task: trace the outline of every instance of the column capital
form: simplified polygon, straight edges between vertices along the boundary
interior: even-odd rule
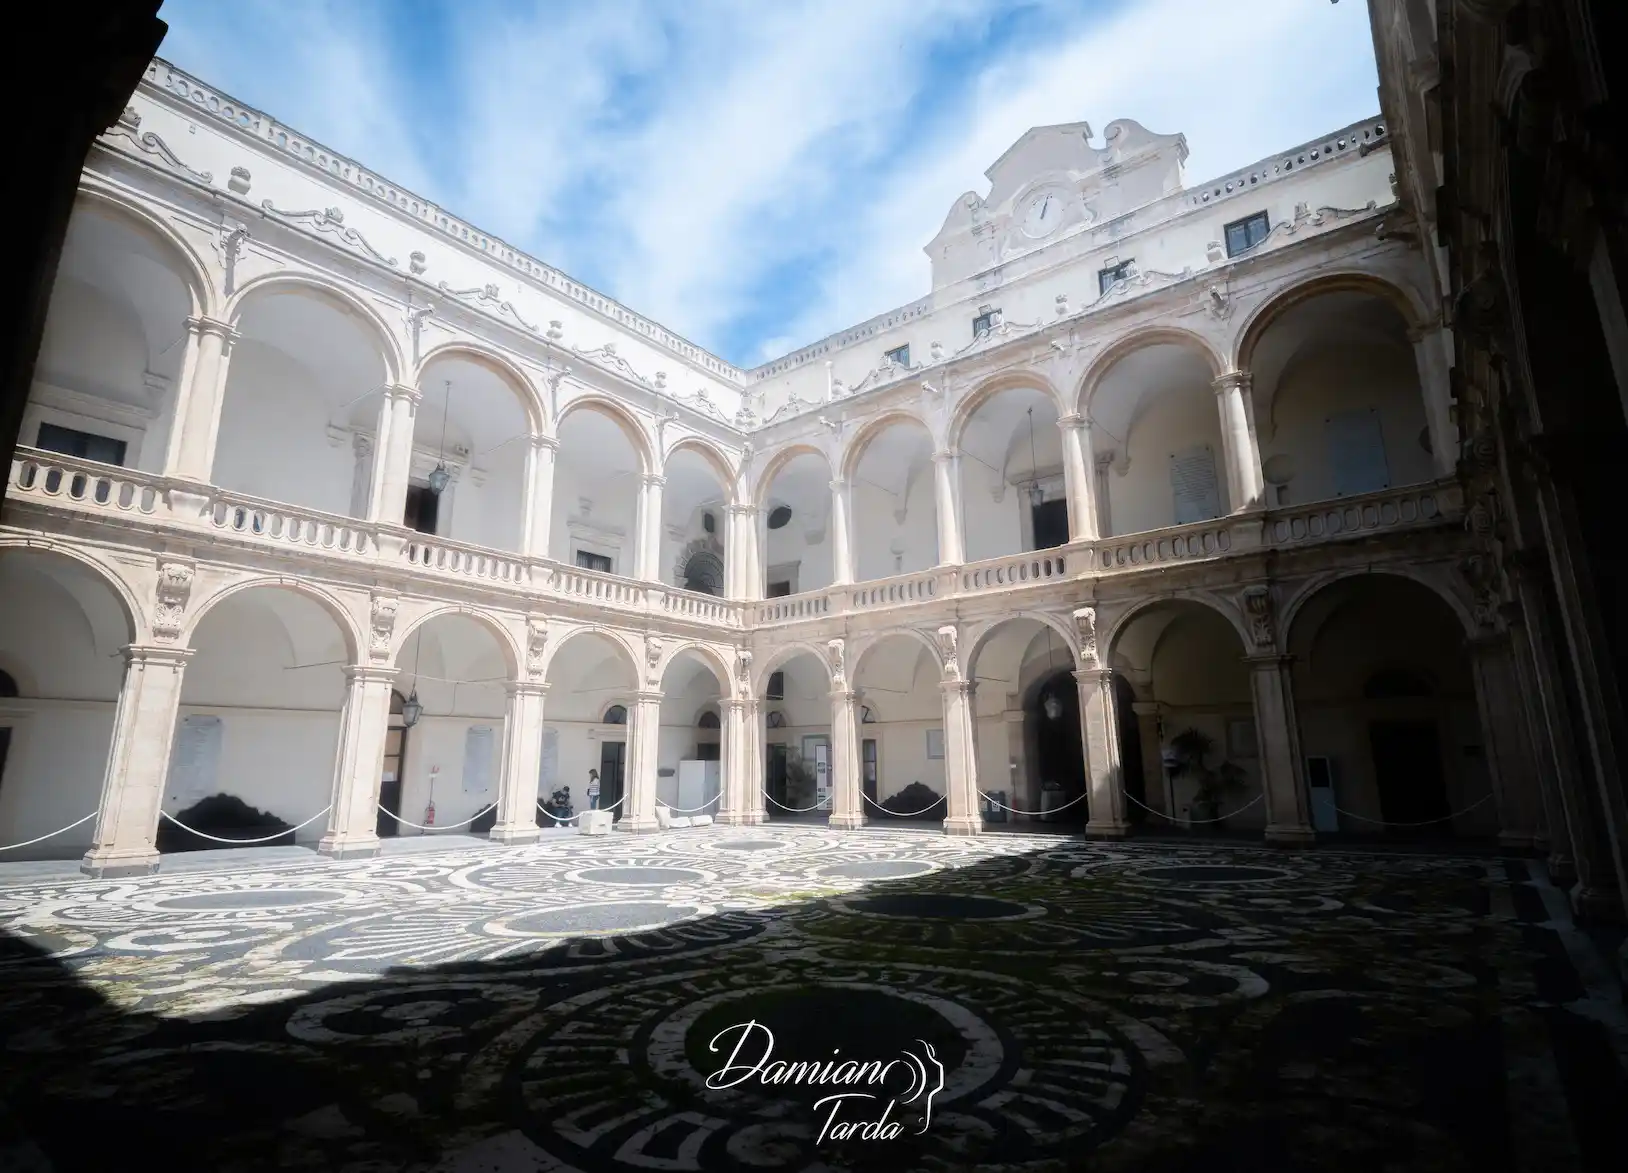
[[[356,431],[351,433],[351,439],[353,451],[356,455],[363,457],[371,455],[375,448],[375,437],[373,433],[360,431]]]
[[[387,400],[394,402],[403,401],[415,406],[422,401],[423,393],[419,388],[404,384],[386,384],[383,388]]]
[[[722,704],[732,715],[743,715],[748,712],[752,702],[746,697],[732,696],[723,699]]]
[[[189,332],[202,335],[213,335],[221,338],[228,344],[235,343],[242,335],[228,322],[204,316],[189,316],[183,321]]]
[[[1087,430],[1090,423],[1084,415],[1077,413],[1067,413],[1059,417],[1057,421],[1058,427],[1063,431],[1076,430]]]
[[[935,450],[930,457],[935,464],[952,462],[960,456],[960,450],[953,447],[947,447],[941,450]]]
[[[641,690],[633,694],[635,702],[642,705],[658,705],[663,701],[665,694],[658,690]]]
[[[840,493],[846,491],[848,487],[848,482],[840,478],[829,481],[829,487],[833,493]]]
[[[353,664],[344,666],[343,671],[347,682],[378,683],[392,683],[398,678],[398,671],[395,667],[369,664]]]
[[[1084,668],[1074,670],[1072,674],[1077,683],[1092,686],[1099,687],[1111,681],[1113,669],[1104,667]]]
[[[520,680],[504,681],[505,694],[511,696],[546,696],[550,687],[548,683],[543,682]]]
[[[977,684],[975,680],[963,678],[941,680],[940,684],[941,690],[948,695],[961,695],[970,697],[976,692]]]
[[[835,688],[828,693],[831,700],[850,705],[857,703],[859,698],[858,692],[850,688]]]
[[[646,473],[642,475],[642,483],[647,488],[660,488],[664,486],[666,479],[663,474],[655,473]]]
[[[1275,653],[1267,653],[1246,655],[1241,658],[1254,671],[1288,670],[1298,657],[1291,654]]]
[[[1217,376],[1212,382],[1212,387],[1218,394],[1234,389],[1249,391],[1252,385],[1252,373],[1248,371],[1230,371]]]
[[[540,450],[557,451],[560,446],[557,436],[540,433],[530,435],[530,441],[532,448]]]
[[[182,667],[194,655],[194,650],[190,648],[155,645],[131,644],[120,649],[120,653],[127,663],[155,664],[159,666]]]
[[[726,506],[726,513],[738,517],[749,518],[760,512],[758,505],[749,504],[730,504]]]

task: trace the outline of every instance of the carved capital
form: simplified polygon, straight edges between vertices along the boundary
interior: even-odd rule
[[[737,649],[735,656],[734,671],[737,684],[744,689],[750,688],[751,668],[753,660],[753,653],[746,649]]]
[[[831,668],[832,689],[841,690],[846,687],[845,641],[839,638],[827,641],[827,650]]]
[[[1091,607],[1083,607],[1074,610],[1072,614],[1079,641],[1079,657],[1081,664],[1087,668],[1094,668],[1098,665],[1099,657],[1097,641],[1096,609]]]
[[[661,488],[665,485],[666,479],[662,474],[647,473],[642,476],[642,484],[647,488]]]
[[[530,616],[527,620],[527,640],[525,668],[528,675],[541,680],[546,668],[549,627],[547,619],[542,616]]]
[[[1275,645],[1275,609],[1270,588],[1262,583],[1245,588],[1240,597],[1240,604],[1248,625],[1250,639],[1256,649],[1265,649]]]
[[[1085,416],[1077,413],[1069,413],[1060,416],[1057,422],[1059,428],[1064,431],[1077,430],[1084,430],[1089,426]]]
[[[190,332],[202,336],[212,335],[221,338],[226,346],[234,344],[242,336],[230,323],[207,317],[188,317],[184,323]]]
[[[415,407],[422,401],[423,395],[422,391],[416,387],[403,384],[387,384],[383,389],[387,399],[393,403],[404,402]]]
[[[186,611],[195,578],[195,567],[190,561],[172,560],[160,560],[155,593],[156,604],[152,624],[153,635],[160,640],[174,640],[179,638],[185,619]]]
[[[1252,374],[1247,371],[1233,371],[1224,373],[1212,381],[1212,387],[1217,394],[1223,394],[1235,389],[1244,392],[1250,391],[1252,386]]]
[[[393,644],[393,635],[399,608],[399,599],[394,593],[376,592],[371,597],[369,623],[368,658],[375,663],[389,663]]]
[[[943,659],[943,674],[945,680],[961,680],[961,672],[958,653],[958,629],[953,625],[946,625],[938,628],[935,634],[935,639]]]

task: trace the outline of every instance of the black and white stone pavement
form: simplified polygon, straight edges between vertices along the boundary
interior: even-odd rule
[[[1537,865],[1525,860],[1162,842],[1111,844],[1009,833],[966,839],[910,829],[841,832],[801,825],[680,830],[644,837],[554,835],[536,846],[504,847],[465,838],[363,861],[332,862],[289,850],[211,854],[147,878],[93,881],[55,865],[0,865],[0,1169],[473,1170],[1203,1169],[1522,1170],[1613,1168],[1627,1150],[1628,1042],[1620,989]],[[822,1135],[824,1087],[707,1082],[727,1059],[708,1045],[749,1020],[774,1031],[774,1058],[808,1062],[930,1054],[943,1075],[933,1096],[881,1095],[904,1126],[897,1138]]]

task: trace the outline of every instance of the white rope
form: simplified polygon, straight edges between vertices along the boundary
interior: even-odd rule
[[[1332,808],[1339,814],[1362,822],[1383,826],[1408,828],[1425,826],[1448,821],[1474,810],[1492,800],[1493,795],[1489,794],[1475,803],[1458,811],[1437,818],[1413,822],[1391,822],[1355,814],[1337,807]]]
[[[310,824],[328,813],[332,804],[298,825],[268,836],[251,839],[233,839],[214,836],[197,830],[181,822],[166,812],[160,811],[161,815],[182,829],[207,840],[232,845],[254,845],[268,842],[288,835]]]
[[[378,809],[382,812],[389,815],[402,825],[416,829],[434,832],[444,830],[456,829],[471,823],[489,811],[494,810],[498,803],[494,802],[462,821],[441,826],[416,824],[403,819],[378,803]]]
[[[49,833],[24,842],[0,846],[0,851],[10,850],[29,846],[44,841],[74,828],[95,817],[98,812],[93,812],[70,824]]]
[[[1010,807],[994,799],[986,792],[979,791],[980,796],[994,806],[1012,813],[1029,817],[1042,817],[1065,809],[1086,798],[1087,794],[1083,792],[1073,800],[1046,811],[1025,811]]]
[[[541,800],[537,800],[537,805],[540,811],[547,817],[562,825],[580,818],[584,812],[579,812],[565,818],[561,818],[554,815],[545,808]],[[607,806],[593,808],[589,810],[596,810],[611,811],[621,804],[626,796]]]
[[[879,803],[862,793],[862,798],[867,802],[893,817],[905,818],[918,817],[932,810],[939,805],[943,804],[945,800],[941,798],[918,811],[906,813],[895,812]]]
[[[777,801],[764,788],[760,788],[768,801],[790,813],[808,813],[820,809],[824,809],[826,804],[818,801],[813,805],[805,808],[793,808]]]
[[[1186,825],[1201,825],[1217,823],[1249,809],[1264,799],[1264,793],[1257,796],[1249,802],[1229,813],[1210,819],[1189,819],[1184,820],[1166,814],[1141,802],[1122,790],[1123,797],[1147,811],[1174,823]]]
[[[683,815],[688,815],[698,813],[706,810],[721,799],[721,790],[714,798],[696,808],[682,808],[670,807],[666,808],[672,813]]]

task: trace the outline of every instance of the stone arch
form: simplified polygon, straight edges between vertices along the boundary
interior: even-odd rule
[[[831,672],[831,665],[825,652],[813,644],[801,641],[790,641],[777,644],[774,651],[760,663],[754,663],[750,683],[752,697],[760,697],[767,687],[770,676],[791,660],[804,653],[812,655],[823,668],[829,680]]]
[[[191,246],[159,217],[109,191],[88,184],[81,187],[76,197],[76,206],[95,206],[98,214],[122,221],[137,232],[150,236],[164,249],[174,254],[186,276],[185,283],[192,298],[192,315],[196,317],[213,317],[219,308],[219,291],[209,275],[209,269]]]
[[[946,431],[946,446],[953,450],[960,449],[963,434],[973,418],[982,407],[1006,390],[1033,390],[1041,392],[1051,398],[1060,417],[1070,414],[1071,409],[1066,397],[1052,381],[1037,371],[1021,371],[1003,372],[983,381],[963,396],[954,409]]]
[[[942,678],[944,667],[944,658],[933,635],[915,627],[904,626],[890,628],[867,634],[859,640],[853,641],[857,646],[847,658],[849,662],[846,666],[847,682],[854,688],[865,659],[874,648],[889,638],[897,636],[908,636],[927,649]]]
[[[566,419],[577,410],[592,411],[607,417],[624,433],[633,449],[643,471],[646,475],[656,472],[654,447],[646,430],[627,408],[608,396],[593,392],[577,396],[561,408],[554,422],[554,433],[556,437]]]
[[[188,619],[177,641],[180,646],[190,647],[200,624],[209,612],[234,595],[258,588],[276,588],[307,596],[324,609],[338,626],[345,648],[348,664],[362,663],[360,650],[364,642],[352,613],[341,598],[307,579],[289,576],[258,576],[226,584],[201,601]]]
[[[1397,565],[1380,567],[1362,566],[1328,571],[1308,579],[1287,601],[1280,609],[1278,633],[1280,643],[1286,648],[1295,624],[1305,606],[1326,588],[1351,578],[1385,576],[1405,579],[1419,585],[1441,600],[1459,620],[1467,639],[1476,635],[1479,629],[1470,608],[1456,592],[1443,586],[1438,577],[1423,573],[1410,566]]]
[[[558,641],[550,638],[546,657],[540,677],[547,681],[554,660],[562,649],[574,640],[591,635],[597,635],[616,648],[625,661],[626,666],[634,682],[632,689],[637,690],[643,678],[641,669],[642,649],[635,649],[624,635],[618,629],[594,624],[584,624],[571,627]],[[631,704],[631,699],[614,703]],[[607,700],[603,707],[608,707],[612,702]]]
[[[706,438],[694,434],[680,438],[666,448],[661,457],[663,473],[674,455],[680,451],[692,451],[702,458],[716,474],[723,489],[727,505],[737,504],[737,475],[725,454]]]
[[[400,633],[391,651],[390,662],[394,663],[406,648],[410,636],[436,619],[450,615],[461,615],[472,619],[491,634],[496,641],[510,680],[521,679],[519,669],[521,654],[511,630],[494,616],[477,608],[454,604],[446,604],[432,607],[409,622]]]
[[[1253,647],[1243,615],[1236,606],[1229,606],[1206,592],[1182,591],[1143,600],[1133,605],[1113,620],[1105,634],[1098,636],[1099,662],[1102,667],[1109,668],[1113,667],[1119,639],[1137,617],[1157,607],[1175,602],[1185,602],[1199,605],[1222,616],[1236,635],[1243,650]]]
[[[548,422],[544,403],[535,385],[520,367],[500,354],[467,340],[452,340],[436,346],[424,355],[413,372],[412,381],[415,387],[420,385],[429,366],[437,359],[458,356],[485,368],[501,381],[509,385],[517,396],[532,434],[539,435],[547,432]]]
[[[1217,377],[1227,369],[1226,359],[1211,342],[1198,333],[1183,328],[1167,326],[1151,326],[1136,330],[1114,341],[1093,361],[1083,377],[1075,398],[1077,412],[1089,417],[1092,401],[1102,380],[1120,360],[1137,351],[1155,345],[1173,345],[1197,352],[1208,364],[1212,377]]]
[[[362,300],[339,285],[307,273],[278,272],[250,279],[226,304],[224,314],[226,320],[236,326],[250,300],[276,292],[303,292],[329,302],[342,312],[356,316],[373,335],[385,363],[385,379],[387,383],[398,383],[406,366],[396,336],[382,318]]]
[[[754,487],[751,501],[759,508],[764,508],[764,499],[780,470],[799,455],[811,454],[819,457],[825,464],[834,479],[834,467],[829,453],[819,446],[805,442],[789,444],[775,451],[767,462]]]
[[[687,640],[665,651],[659,664],[658,680],[664,679],[669,668],[684,652],[693,652],[711,669],[719,685],[722,697],[727,698],[734,694],[734,679],[728,663],[714,647],[694,640]]]
[[[149,619],[130,585],[113,567],[81,549],[45,536],[13,537],[0,536],[0,551],[35,551],[76,563],[88,570],[109,588],[119,603],[125,620],[128,644],[144,642],[150,634]]]
[[[843,451],[840,463],[840,480],[851,481],[866,450],[874,439],[891,426],[901,423],[915,424],[925,431],[932,446],[937,447],[938,439],[929,422],[918,413],[902,408],[888,410],[868,421],[856,432]]]
[[[715,539],[713,535],[705,535],[686,544],[680,552],[674,564],[674,575],[677,587],[689,589],[686,584],[689,580],[688,571],[693,561],[702,560],[710,570],[715,563],[718,580],[718,590],[714,595],[721,596],[727,586],[727,569],[726,558],[721,545]]]
[[[1066,620],[1049,612],[1022,610],[983,623],[974,628],[963,655],[960,669],[968,679],[975,678],[978,658],[987,642],[998,630],[1011,623],[1027,619],[1050,628],[1061,637],[1068,652],[1070,665],[1078,665],[1078,636]]]
[[[1285,311],[1308,300],[1333,292],[1354,292],[1371,294],[1389,303],[1400,313],[1410,332],[1424,328],[1430,316],[1414,292],[1391,280],[1368,272],[1350,270],[1326,273],[1284,289],[1266,300],[1245,319],[1237,334],[1228,370],[1249,371],[1255,349],[1263,335]]]

